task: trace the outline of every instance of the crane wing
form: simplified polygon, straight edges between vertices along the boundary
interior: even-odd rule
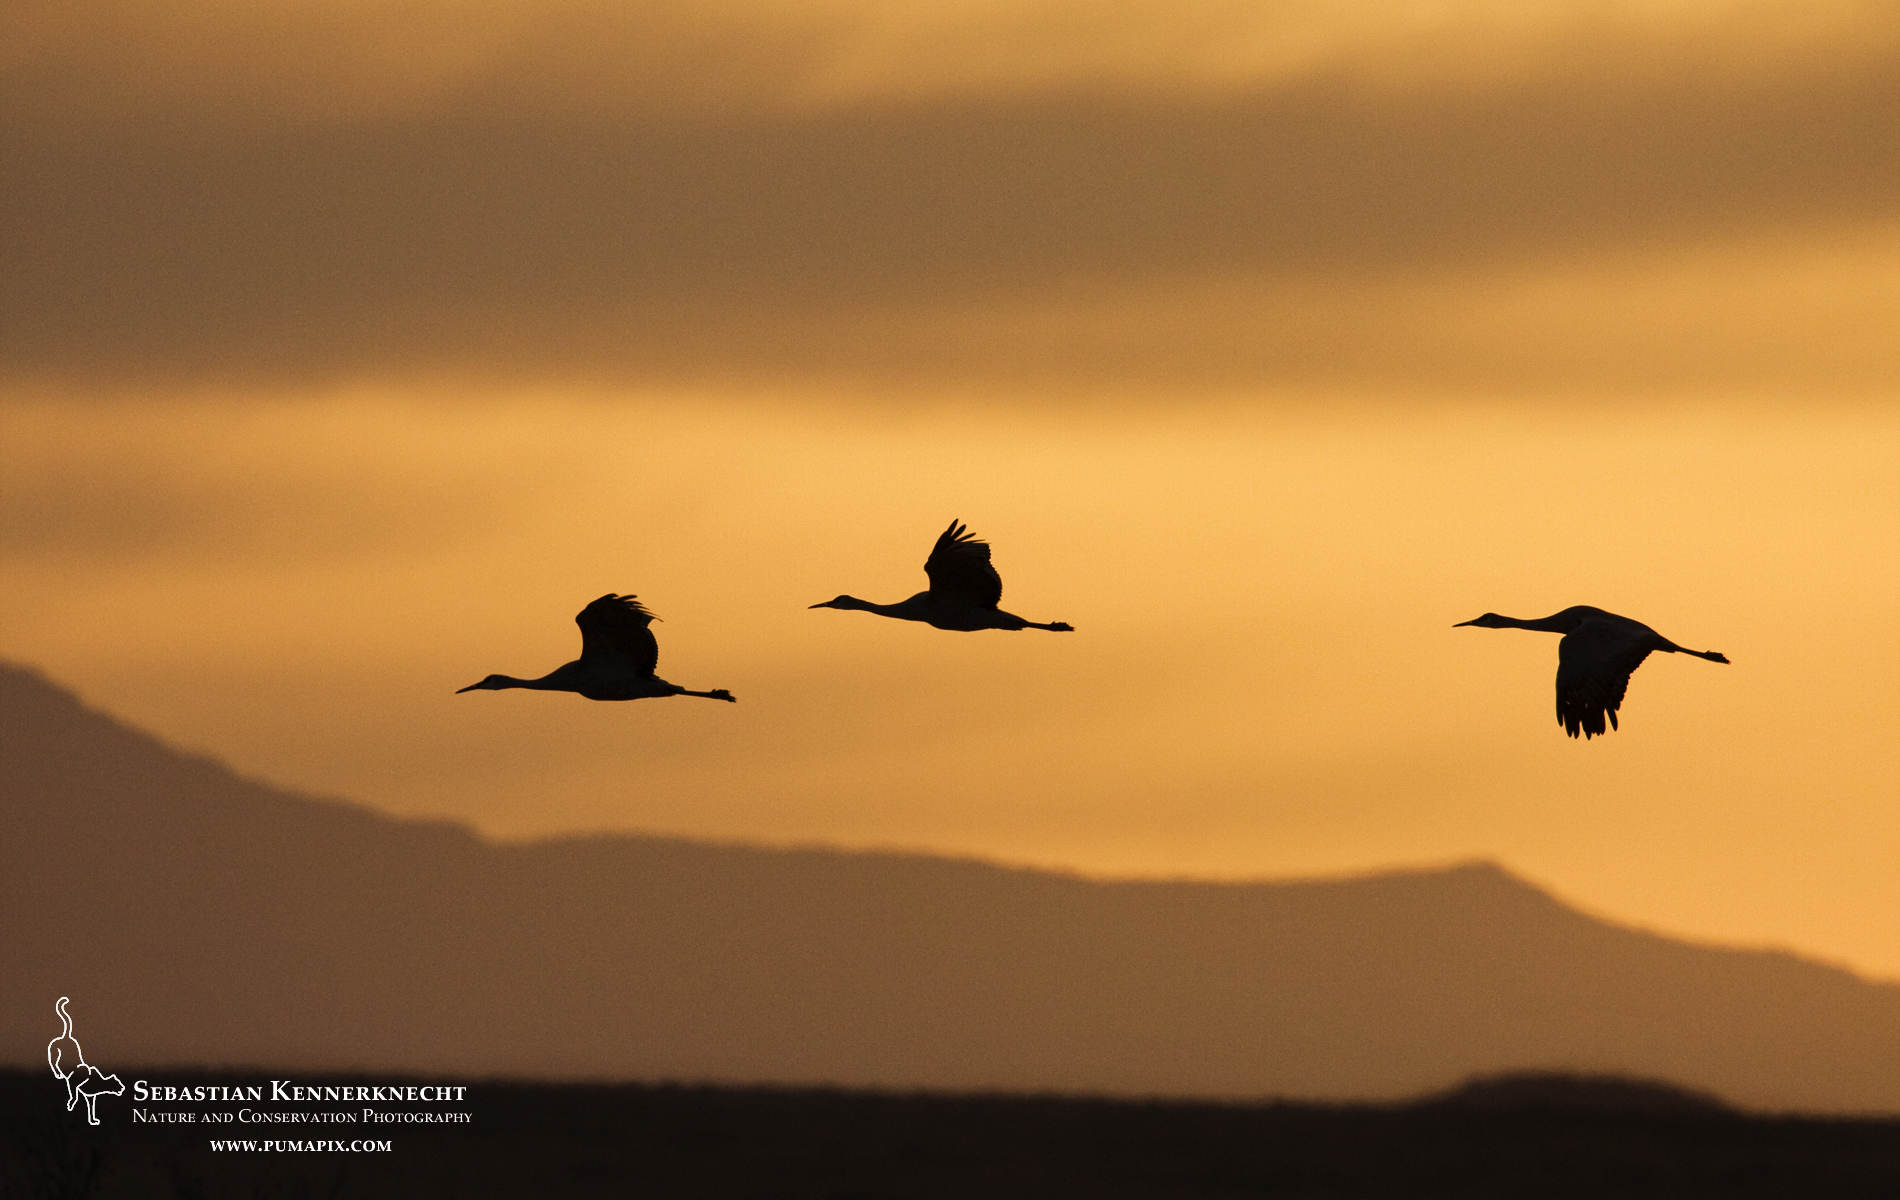
[[[1000,576],[990,561],[990,545],[967,532],[967,528],[954,520],[947,530],[939,536],[925,565],[932,595],[975,606],[993,608],[1000,602],[1002,587]]]
[[[1602,735],[1618,726],[1616,714],[1625,695],[1630,676],[1656,646],[1657,635],[1634,621],[1587,619],[1560,640],[1556,692],[1557,715],[1570,737]]]
[[[640,604],[635,596],[608,594],[588,604],[575,618],[583,637],[581,660],[591,665],[615,665],[642,675],[653,675],[657,665],[657,642],[649,627],[654,616]]]

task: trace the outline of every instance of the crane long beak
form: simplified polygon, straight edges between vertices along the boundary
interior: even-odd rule
[[[477,690],[480,686],[479,680],[478,683],[469,685],[461,689],[457,689],[455,694],[460,694],[472,690]]]

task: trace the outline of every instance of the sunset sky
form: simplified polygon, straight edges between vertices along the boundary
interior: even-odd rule
[[[455,817],[501,839],[608,830],[939,851],[1117,875],[1281,878],[1490,857],[1591,912],[1681,936],[1790,949],[1900,980],[1900,688],[1900,10],[1889,4],[1636,0],[1361,3],[478,0],[12,0],[0,28],[0,656],[37,667],[99,707],[256,777],[409,815]],[[1657,655],[1633,677],[1619,732],[1584,744],[1554,720],[1555,636],[1451,627],[1487,611],[1537,618],[1578,603],[1619,611],[1732,665]],[[490,672],[539,676],[579,651],[573,613],[606,591],[637,593],[660,617],[661,677],[740,698],[603,704],[526,692],[452,694]],[[961,634],[809,605],[842,592],[892,602],[921,589],[930,542],[955,517],[992,543],[1008,610],[1078,631]]]

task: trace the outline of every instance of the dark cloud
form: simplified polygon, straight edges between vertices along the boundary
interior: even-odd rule
[[[501,504],[491,492],[467,480],[414,479],[392,472],[333,472],[343,478],[299,477],[275,462],[260,462],[254,470],[217,478],[162,472],[150,462],[99,454],[90,446],[75,458],[95,460],[58,471],[34,471],[12,461],[0,489],[0,560],[14,565],[60,563],[68,566],[108,562],[275,563],[359,557],[367,553],[411,554],[484,531],[496,522]],[[154,433],[147,444],[179,454],[177,439]]]
[[[1395,328],[1376,300],[1381,288],[1450,274],[1509,271],[1900,218],[1900,55],[1871,55],[1768,73],[1614,85],[1573,74],[1505,85],[1399,89],[1324,77],[1224,93],[1108,90],[875,101],[819,111],[539,111],[471,93],[455,104],[342,122],[275,117],[189,121],[164,108],[63,121],[31,105],[0,121],[0,208],[8,231],[0,271],[0,347],[12,376],[73,381],[300,380],[447,370],[547,379],[633,379],[791,371],[941,374],[1002,370],[1176,372],[1193,368],[1165,344],[1104,364],[1101,336],[1053,330],[1025,352],[1000,321],[970,323],[968,315],[1050,306],[1071,312],[1222,280],[1243,280],[1209,355],[1241,376],[1376,369]],[[1311,329],[1248,335],[1249,303],[1284,316],[1314,287],[1333,298],[1307,311]]]

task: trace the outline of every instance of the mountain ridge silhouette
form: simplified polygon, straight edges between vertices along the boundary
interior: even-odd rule
[[[630,834],[493,844],[454,822],[398,819],[246,779],[92,710],[35,671],[0,663],[0,921],[9,967],[0,977],[0,1061],[30,1064],[56,1028],[52,1002],[69,994],[89,1051],[108,1068],[183,1063],[590,1079],[654,1079],[1182,1096],[1389,1100],[1445,1090],[1475,1076],[1547,1070],[1665,1079],[1751,1108],[1818,1112],[1900,1112],[1900,988],[1782,952],[1700,946],[1594,919],[1490,863],[1294,883],[1110,880],[919,854],[718,844]]]

